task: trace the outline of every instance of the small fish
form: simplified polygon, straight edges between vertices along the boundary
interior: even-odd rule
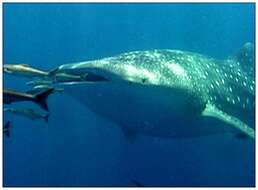
[[[9,112],[13,114],[23,116],[28,118],[32,120],[41,119],[43,119],[47,124],[48,122],[49,113],[45,114],[37,112],[30,108],[23,109],[11,108],[5,108],[4,110],[5,112]]]
[[[53,81],[47,80],[32,80],[34,81],[30,81],[26,83],[26,85],[31,86],[45,85],[49,85],[53,84]]]
[[[51,88],[44,90],[35,95],[33,94],[19,92],[11,90],[8,90],[4,89],[4,97],[3,95],[4,104],[10,104],[14,102],[29,101],[31,101],[37,104],[43,108],[44,110],[48,111],[48,107],[46,101],[47,97],[54,91],[54,88]]]
[[[64,73],[56,73],[54,77],[55,82],[70,82],[81,81],[85,81],[87,78],[87,74],[81,75],[76,75]]]
[[[53,87],[52,87],[48,85],[36,85],[38,86],[34,86],[33,89],[27,91],[26,93],[32,94],[36,94],[42,91],[43,90],[44,90],[48,89],[53,88]],[[54,91],[57,92],[63,92],[64,90],[64,88],[59,88],[55,87],[54,86]]]
[[[4,124],[3,131],[3,133],[8,137],[10,137],[10,131],[11,123],[12,122],[8,121]]]
[[[55,73],[56,69],[54,69],[48,72],[44,71],[41,70],[33,67],[27,64],[6,64],[2,66],[4,67],[3,69],[5,73],[21,76],[28,78],[32,78],[36,77],[41,78],[47,78],[53,76]]]

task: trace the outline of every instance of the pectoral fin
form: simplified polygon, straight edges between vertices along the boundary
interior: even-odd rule
[[[206,116],[215,118],[223,122],[228,124],[237,129],[241,131],[243,134],[244,135],[250,138],[254,139],[255,135],[255,133],[254,129],[249,126],[237,118],[233,116],[229,115],[226,113],[220,110],[215,106],[211,104],[207,104],[206,107],[202,113],[202,116]]]

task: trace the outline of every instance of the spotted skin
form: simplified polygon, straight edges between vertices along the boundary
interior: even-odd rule
[[[117,56],[91,61],[62,65],[59,68],[59,72],[65,72],[75,74],[80,74],[83,72],[92,71],[109,79],[110,82],[126,85],[135,84],[140,88],[149,87],[153,88],[156,87],[164,89],[172,89],[167,91],[175,94],[180,91],[180,96],[190,96],[183,100],[188,102],[178,105],[171,97],[171,101],[177,106],[177,109],[185,112],[184,118],[193,115],[200,114],[204,110],[207,104],[213,105],[223,112],[238,119],[254,128],[254,93],[255,85],[254,78],[247,73],[241,66],[237,59],[219,60],[199,54],[190,52],[175,50],[152,50],[150,51],[138,51],[126,53]],[[152,123],[148,122],[139,124],[140,125],[145,125],[145,128],[155,128],[154,120]],[[143,118],[136,117],[132,116],[133,123],[135,125],[135,121]],[[183,118],[179,113],[178,120]],[[151,106],[148,109],[158,109]],[[100,109],[95,109],[96,112],[101,112]],[[144,110],[147,116],[148,111]],[[175,111],[170,113],[175,115]],[[155,131],[150,133],[155,135]],[[115,114],[119,117],[119,113]],[[105,97],[108,97],[107,92]],[[177,119],[175,116],[173,119]]]

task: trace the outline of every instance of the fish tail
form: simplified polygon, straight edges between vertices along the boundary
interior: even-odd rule
[[[88,73],[81,75],[80,77],[82,81],[86,81],[88,76]]]
[[[50,77],[54,77],[59,69],[59,67],[57,67],[53,69],[48,72],[48,76]]]
[[[54,90],[54,88],[50,88],[48,89],[47,89],[34,96],[34,101],[45,110],[48,111],[48,106],[46,101],[48,97]]]

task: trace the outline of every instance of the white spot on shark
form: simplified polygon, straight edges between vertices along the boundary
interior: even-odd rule
[[[187,76],[187,75],[185,71],[180,65],[172,63],[173,64],[169,64],[168,67],[172,72],[178,76],[188,77]]]

